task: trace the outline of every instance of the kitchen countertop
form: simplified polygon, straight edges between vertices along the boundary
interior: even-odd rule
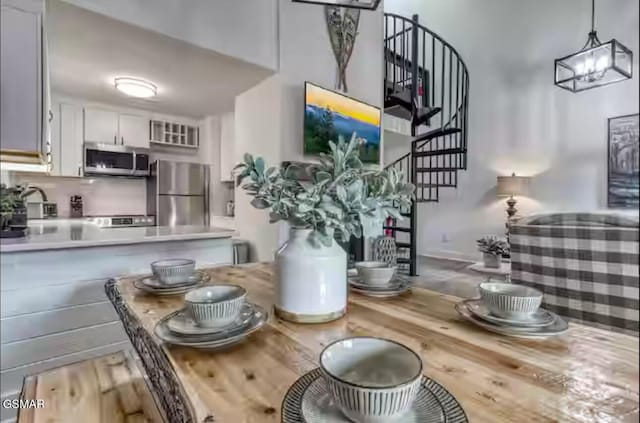
[[[35,220],[29,221],[30,234],[23,238],[5,239],[0,240],[0,252],[4,253],[59,249],[91,247],[188,240],[224,238],[229,238],[235,235],[235,231],[221,228],[201,226],[182,226],[170,227],[164,226],[121,228],[101,228],[95,224],[79,219],[52,219],[50,220]]]

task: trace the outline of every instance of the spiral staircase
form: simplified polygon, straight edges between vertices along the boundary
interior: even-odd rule
[[[402,171],[405,181],[413,183],[416,187],[415,198],[410,209],[401,211],[404,220],[389,219],[384,226],[385,233],[395,238],[398,251],[398,264],[412,276],[417,275],[417,254],[416,250],[418,221],[418,203],[438,202],[441,189],[457,188],[458,171],[467,169],[467,157],[469,86],[468,69],[457,51],[441,37],[418,22],[418,15],[413,15],[411,19],[385,12],[385,33],[384,46],[385,68],[384,75],[385,113],[407,121],[410,127],[411,142],[407,153],[387,166]]]

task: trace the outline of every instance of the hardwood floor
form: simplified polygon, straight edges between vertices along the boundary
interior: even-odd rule
[[[472,298],[478,296],[477,286],[482,282],[486,280],[486,277],[467,269],[473,263],[455,260],[440,259],[423,256],[418,256],[418,276],[411,278],[417,286],[423,287],[438,292],[463,298]]]

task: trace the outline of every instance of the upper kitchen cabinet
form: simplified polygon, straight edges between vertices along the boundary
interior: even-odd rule
[[[46,78],[46,51],[43,40],[43,1],[27,0],[1,0],[1,71],[0,136],[1,150],[0,154],[4,167],[11,169],[14,164],[26,164],[42,168],[31,170],[45,170],[49,145],[47,137],[47,121],[49,113],[45,112],[48,96]]]
[[[120,144],[120,140],[118,136],[118,113],[113,111],[94,108],[84,108],[84,137],[85,141],[90,142]]]
[[[232,182],[234,179],[233,170],[235,163],[234,151],[235,137],[235,117],[234,113],[226,113],[221,116],[220,163],[220,178],[222,182]]]
[[[149,148],[149,119],[142,116],[131,114],[119,113],[115,111],[90,107],[84,108],[84,140],[87,142],[92,142],[125,145],[135,147]]]
[[[55,176],[76,177],[83,176],[83,110],[81,105],[62,102],[56,102],[53,107],[52,136],[52,158],[50,174]]]
[[[119,133],[121,144],[134,147],[149,148],[149,119],[141,116],[130,114],[120,114],[118,119],[119,127]]]

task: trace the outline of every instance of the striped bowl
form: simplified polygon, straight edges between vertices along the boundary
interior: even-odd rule
[[[153,262],[151,265],[152,272],[161,283],[167,285],[181,284],[188,280],[189,277],[192,276],[195,270],[195,261],[188,259],[166,259]]]
[[[492,314],[504,318],[518,320],[527,320],[541,305],[543,294],[534,288],[506,283],[482,283],[479,288],[482,301],[489,309]]]
[[[211,285],[189,291],[185,295],[185,303],[186,309],[189,314],[194,320],[198,326],[210,328],[221,328],[229,325],[234,322],[240,313],[246,297],[247,293],[245,289],[236,285],[220,285]]]
[[[419,390],[422,376],[422,361],[417,354],[405,346],[390,340],[372,337],[355,337],[337,341],[327,346],[320,355],[320,366],[323,378],[330,394],[338,408],[351,420],[360,423],[384,423],[396,420],[401,421],[402,416],[409,411]]]

